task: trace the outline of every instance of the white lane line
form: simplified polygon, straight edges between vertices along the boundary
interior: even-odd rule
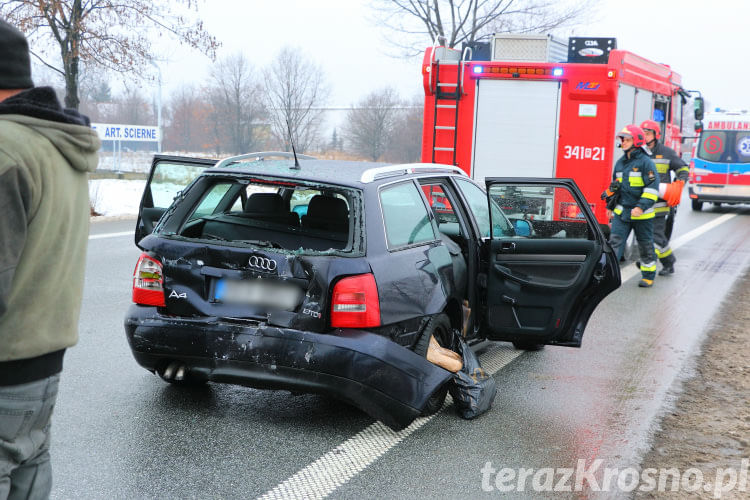
[[[737,216],[737,213],[732,213],[730,214],[725,214],[709,222],[702,225],[675,239],[670,245],[673,250],[682,246],[719,225]],[[623,269],[621,269],[621,282],[623,283],[636,275],[640,275],[640,270],[634,266],[628,265]]]
[[[442,410],[434,415],[418,418],[406,428],[400,431],[394,431],[380,422],[375,422],[351,438],[347,440],[258,498],[262,500],[294,499],[315,500],[322,500],[354,477],[398,444],[435,417],[452,403],[449,395]],[[493,347],[480,357],[485,372],[493,374],[524,353],[506,345],[500,345]]]
[[[123,231],[125,232],[106,233],[100,234],[90,235],[88,239],[90,240],[107,238],[127,236],[129,235],[131,236],[135,235],[133,231]]]

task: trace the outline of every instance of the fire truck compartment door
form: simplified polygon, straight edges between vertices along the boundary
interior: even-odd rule
[[[606,240],[589,206],[574,181],[570,179],[528,179],[486,178],[490,206],[492,237],[483,243],[485,259],[481,271],[487,273],[487,287],[484,305],[483,328],[488,338],[529,345],[548,344],[580,348],[585,327],[596,306],[621,283],[619,265],[616,256]],[[545,196],[552,200],[552,211],[535,202]]]
[[[472,177],[480,181],[487,177],[508,176],[539,177],[554,177],[559,118],[560,94],[560,81],[503,80],[483,79],[478,82],[473,152]]]

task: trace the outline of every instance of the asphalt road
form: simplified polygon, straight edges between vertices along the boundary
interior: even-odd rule
[[[677,248],[677,275],[657,280],[653,289],[639,289],[632,278],[600,305],[587,328],[582,349],[549,347],[539,352],[521,354],[497,372],[498,394],[492,411],[475,421],[463,421],[448,408],[403,438],[397,436],[384,454],[332,489],[331,498],[439,498],[498,497],[500,491],[483,492],[481,468],[489,461],[494,468],[576,467],[577,461],[603,459],[603,466],[637,466],[667,394],[686,362],[696,352],[709,323],[734,281],[750,264],[750,206],[739,206],[695,212],[681,208],[673,240],[726,214],[738,214]],[[253,498],[265,494],[360,432],[377,430],[371,419],[359,411],[325,397],[213,384],[194,390],[171,387],[137,365],[130,354],[121,322],[130,300],[131,275],[139,253],[129,235],[102,236],[132,231],[134,220],[92,223],[78,345],[68,351],[53,423],[52,451],[54,472],[53,498]],[[590,492],[556,494],[562,498],[618,497],[624,494],[614,492],[599,494]],[[510,497],[549,498],[550,493],[510,492]],[[312,476],[309,491],[321,493],[321,487]],[[496,352],[511,353],[503,343]]]

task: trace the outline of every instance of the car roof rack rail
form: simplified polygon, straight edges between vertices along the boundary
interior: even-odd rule
[[[214,168],[219,168],[224,167],[247,160],[261,161],[270,157],[294,158],[293,154],[289,152],[275,151],[268,151],[266,152],[252,152],[226,158],[217,163]],[[315,160],[318,158],[308,155],[298,154],[296,158],[306,160]]]
[[[360,182],[365,183],[369,183],[383,178],[394,177],[415,173],[438,173],[442,174],[451,173],[455,173],[466,176],[466,174],[463,170],[456,166],[426,163],[417,163],[413,164],[403,164],[372,168],[365,171],[361,174]]]

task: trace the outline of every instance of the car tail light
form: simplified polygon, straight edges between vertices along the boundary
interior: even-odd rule
[[[334,287],[332,295],[331,318],[331,326],[337,328],[364,328],[380,326],[381,322],[378,292],[373,274],[362,274],[341,279]]]
[[[134,270],[132,298],[133,302],[144,305],[165,306],[163,282],[162,264],[157,260],[143,253],[139,258]]]

